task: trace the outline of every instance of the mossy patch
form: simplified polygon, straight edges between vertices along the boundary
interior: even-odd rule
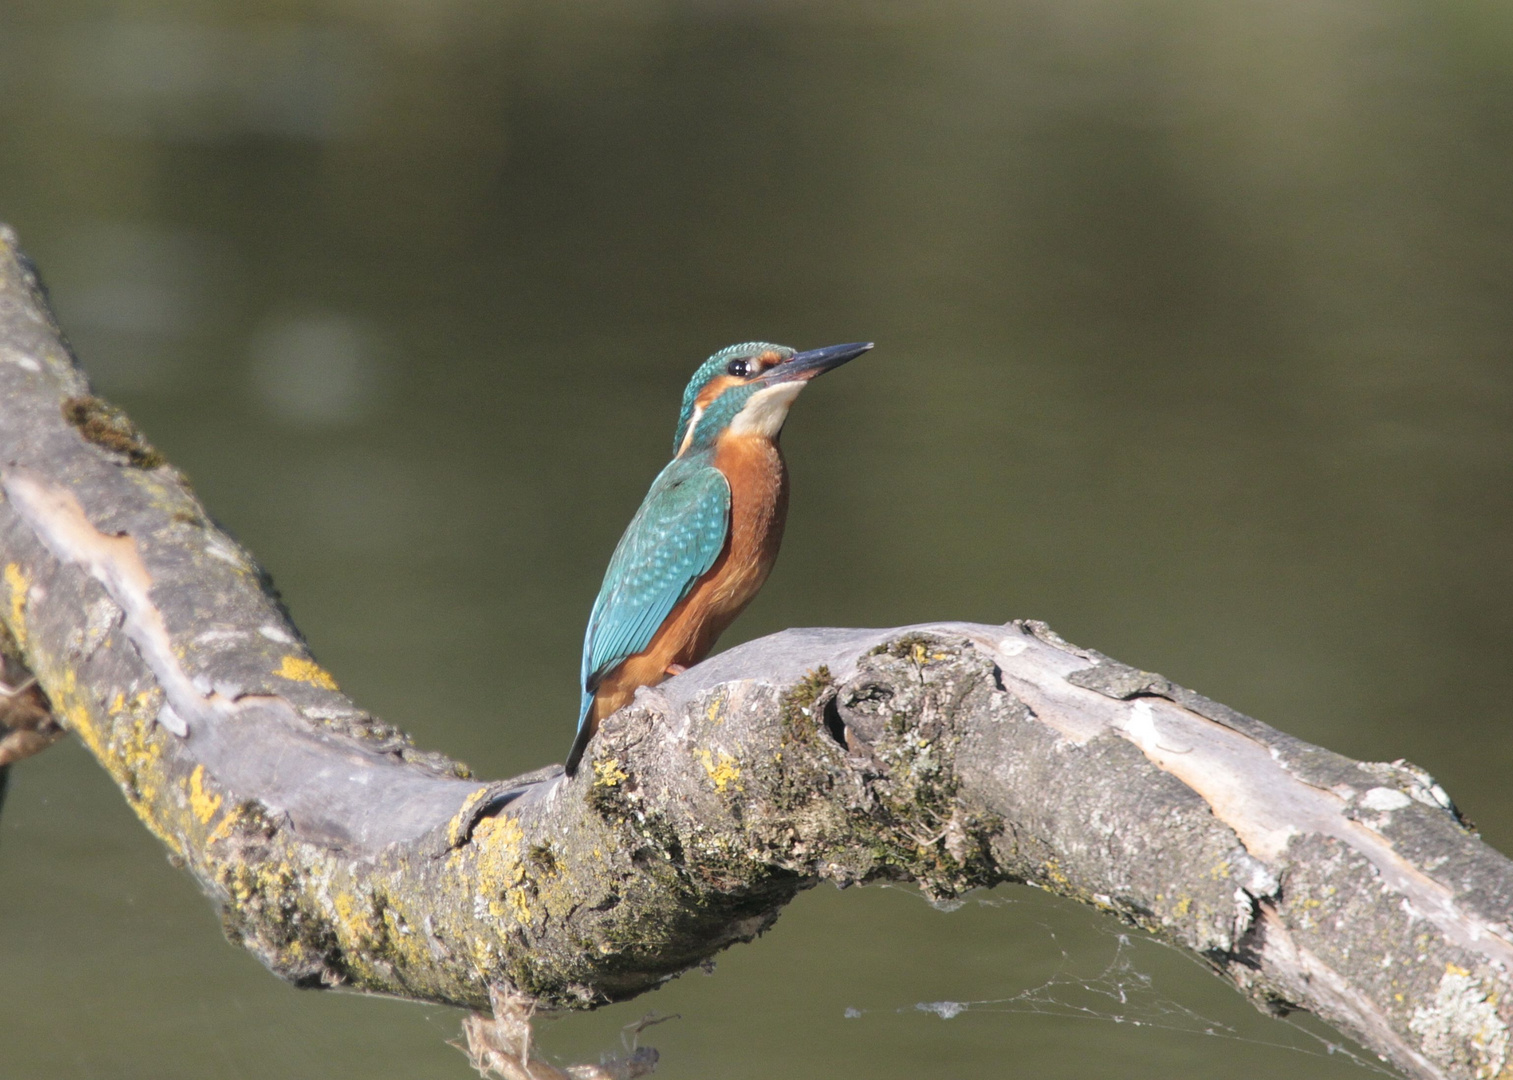
[[[780,710],[780,722],[786,736],[795,743],[806,743],[811,741],[817,729],[818,723],[814,709],[824,694],[835,684],[828,666],[820,665],[797,682],[782,699]]]
[[[549,876],[556,876],[560,870],[560,863],[549,842],[531,845],[528,854],[528,858],[531,864],[540,872]]]
[[[843,689],[841,703],[868,736],[874,776],[868,780],[871,804],[856,809],[849,825],[854,843],[872,864],[863,876],[914,880],[931,897],[944,898],[999,879],[991,852],[991,839],[1003,826],[996,816],[962,804],[955,760],[960,736],[957,722],[967,696],[981,689],[983,673],[975,655],[936,637],[911,634],[876,647],[860,665],[858,676]]]
[[[902,659],[912,659],[919,663],[923,663],[931,646],[935,644],[931,638],[923,634],[908,634],[875,647],[866,655],[871,656],[890,656]]]
[[[85,440],[111,452],[123,454],[132,468],[155,469],[165,464],[165,457],[147,442],[133,423],[122,410],[95,396],[79,396],[66,399],[62,406],[62,413],[65,420],[77,428]]]

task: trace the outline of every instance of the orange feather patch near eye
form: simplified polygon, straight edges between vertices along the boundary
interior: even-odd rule
[[[717,399],[728,389],[734,386],[744,385],[745,380],[732,376],[722,375],[710,381],[698,394],[695,401],[697,407],[702,409],[707,407]]]
[[[759,366],[764,369],[775,365],[781,362],[783,358],[782,354],[775,350],[765,350],[757,359]]]

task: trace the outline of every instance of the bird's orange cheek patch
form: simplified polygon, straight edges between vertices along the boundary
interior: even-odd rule
[[[696,398],[696,405],[701,408],[705,408],[720,397],[727,390],[734,386],[743,385],[744,380],[731,376],[720,376],[709,382],[701,391]]]

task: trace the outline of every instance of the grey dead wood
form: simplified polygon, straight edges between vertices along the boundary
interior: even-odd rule
[[[355,706],[315,662],[252,557],[211,522],[180,474],[89,389],[12,234],[0,233],[0,604],[11,659],[34,673],[56,720],[78,736],[119,785],[133,809],[218,905],[228,934],[282,977],[304,987],[343,987],[482,1009],[500,992],[545,1008],[584,1007],[633,996],[770,926],[788,900],[819,882],[907,881],[940,898],[1001,882],[1026,882],[1085,902],[1191,950],[1263,1009],[1309,1009],[1412,1077],[1499,1077],[1509,1066],[1512,865],[1466,827],[1434,780],[1411,764],[1358,762],[1302,742],[1153,675],[1066,643],[1040,623],[939,623],[898,629],[794,629],[732,649],[659,686],[607,721],[577,778],[553,768],[506,782],[482,782]]]

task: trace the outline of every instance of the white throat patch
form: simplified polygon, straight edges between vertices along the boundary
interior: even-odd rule
[[[729,431],[735,435],[760,435],[770,439],[775,438],[781,430],[790,406],[807,383],[796,380],[777,384],[754,393],[730,424]]]

